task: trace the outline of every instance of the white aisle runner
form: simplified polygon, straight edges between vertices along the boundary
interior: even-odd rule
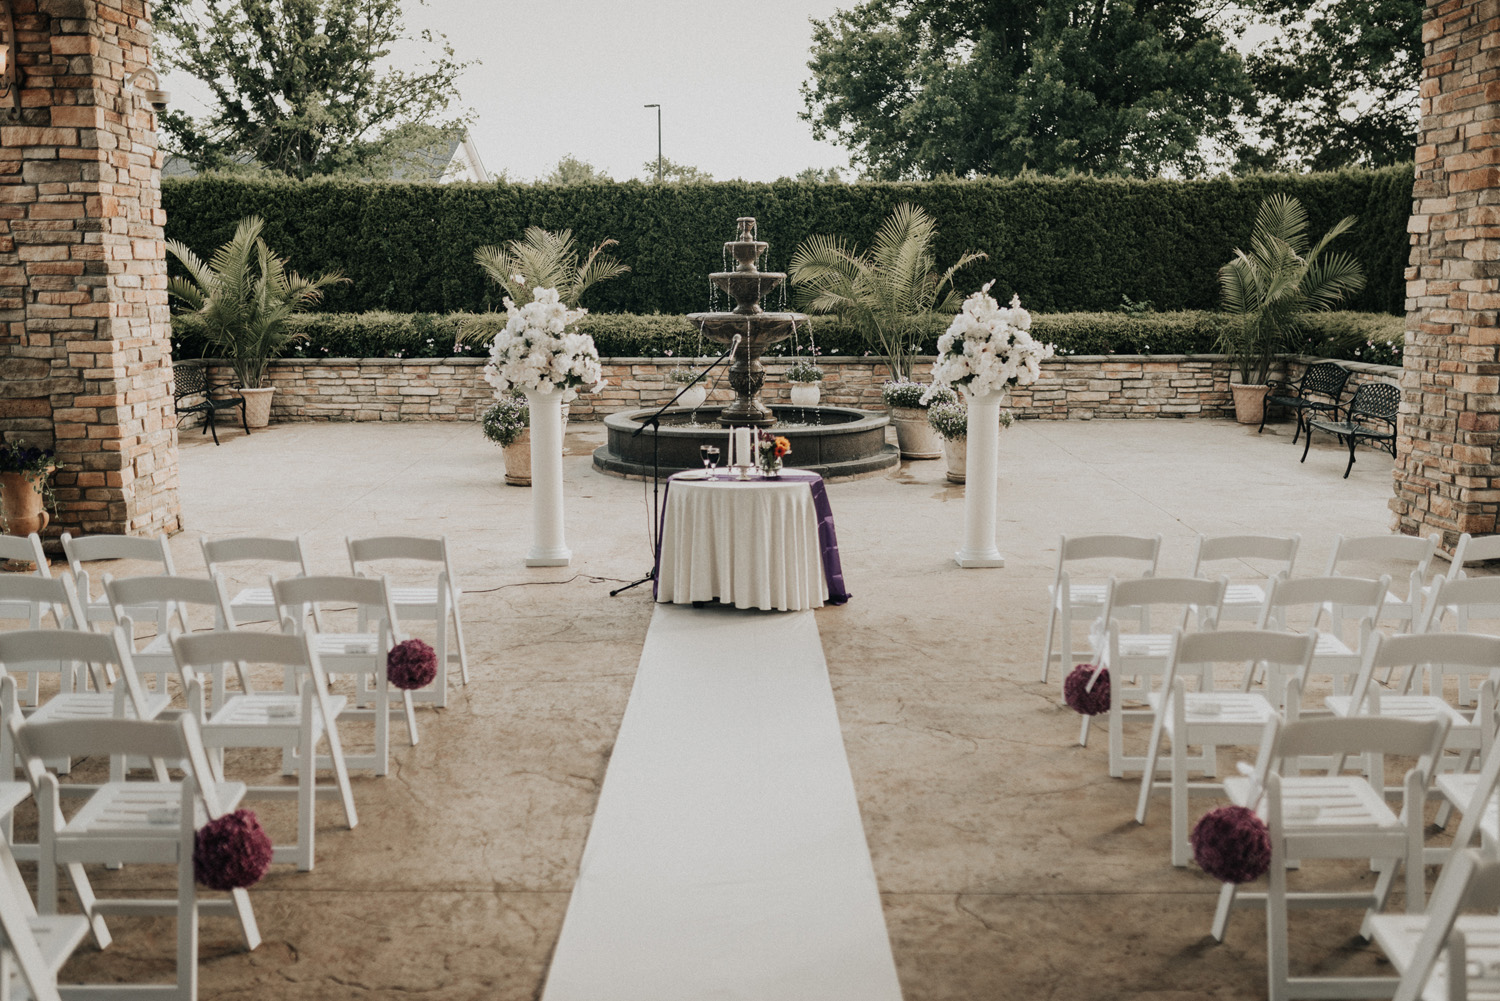
[[[731,609],[657,605],[616,743],[542,998],[548,1001],[900,1001],[900,990],[813,612],[753,613]]]

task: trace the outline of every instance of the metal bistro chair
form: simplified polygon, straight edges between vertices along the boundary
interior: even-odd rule
[[[1396,457],[1396,424],[1401,394],[1400,388],[1392,383],[1376,382],[1359,385],[1350,403],[1345,421],[1316,419],[1308,420],[1304,452],[1300,461],[1305,462],[1311,441],[1311,430],[1315,428],[1337,435],[1349,447],[1349,461],[1344,474],[1346,479],[1355,461],[1355,447],[1362,439],[1378,443]]]
[[[183,416],[193,414],[203,414],[205,429],[212,433],[215,444],[219,444],[216,427],[216,416],[219,411],[239,408],[245,433],[250,434],[243,397],[215,397],[214,392],[229,386],[208,383],[205,365],[192,363],[179,363],[173,365],[174,385],[174,407],[180,421]],[[183,402],[194,397],[201,397],[200,402],[190,403]]]
[[[1258,433],[1263,431],[1265,420],[1272,406],[1282,406],[1294,410],[1297,424],[1293,445],[1305,430],[1309,412],[1319,414],[1331,414],[1336,421],[1340,408],[1340,400],[1351,373],[1338,364],[1331,362],[1319,362],[1308,367],[1295,386],[1289,381],[1271,380],[1272,389],[1265,399],[1265,406]]]

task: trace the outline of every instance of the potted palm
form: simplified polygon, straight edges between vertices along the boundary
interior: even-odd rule
[[[1326,254],[1327,245],[1355,225],[1355,216],[1344,217],[1312,245],[1307,235],[1308,218],[1298,199],[1278,193],[1264,200],[1259,207],[1248,251],[1236,249],[1235,258],[1219,269],[1223,306],[1241,320],[1223,332],[1219,340],[1220,351],[1229,356],[1232,376],[1237,375],[1240,383],[1231,383],[1239,423],[1261,423],[1271,367],[1276,357],[1291,347],[1306,315],[1335,308],[1347,296],[1365,287],[1361,266],[1349,254]]]
[[[953,483],[966,483],[966,468],[968,407],[963,401],[936,403],[928,409],[928,421],[933,430],[941,437],[947,464],[946,478]],[[1001,429],[1009,427],[1013,421],[1012,412],[1003,409],[998,411]]]
[[[505,482],[512,485],[529,486],[531,482],[529,410],[524,394],[512,391],[500,395],[496,403],[483,413],[481,423],[485,436],[502,447],[505,466]]]
[[[593,285],[627,272],[631,269],[604,251],[618,242],[609,238],[594,246],[582,261],[571,230],[550,231],[539,227],[529,227],[521,239],[508,241],[502,246],[486,245],[476,249],[474,258],[486,275],[500,286],[505,299],[519,308],[531,302],[539,289],[555,289],[559,303],[571,309],[578,307],[581,298]],[[488,344],[507,322],[507,313],[486,314],[470,324],[460,334],[460,341],[469,345]]]
[[[0,443],[0,515],[3,519],[4,530],[11,535],[24,537],[34,532],[40,533],[49,523],[48,506],[55,506],[49,478],[56,465],[54,450],[16,443]]]
[[[988,255],[971,251],[963,253],[957,262],[939,275],[932,246],[938,236],[935,221],[922,209],[903,202],[882,225],[868,251],[860,253],[841,238],[815,235],[802,243],[792,257],[788,271],[800,308],[810,313],[835,314],[858,327],[871,349],[885,358],[893,379],[908,380],[912,375],[914,359],[934,314],[956,313],[960,300],[952,285],[955,271]]]
[[[822,369],[808,361],[798,360],[787,370],[786,377],[790,385],[789,393],[792,405],[802,407],[817,406],[820,400],[820,389],[824,374]]]
[[[287,330],[287,319],[321,300],[324,287],[346,280],[337,271],[307,280],[288,268],[286,260],[273,254],[261,236],[265,223],[257,216],[242,218],[232,239],[217,249],[207,264],[182,242],[169,239],[165,248],[182,264],[188,276],[169,278],[168,291],[201,317],[207,344],[231,364],[239,389],[246,399],[246,423],[251,427],[264,427],[269,423],[270,399],[275,387],[265,386],[268,364],[299,336]]]
[[[882,385],[882,399],[891,409],[891,420],[896,429],[901,457],[919,459],[938,458],[943,455],[941,439],[928,422],[929,407],[937,404],[957,402],[957,393],[946,387],[935,387],[907,380],[894,380]]]

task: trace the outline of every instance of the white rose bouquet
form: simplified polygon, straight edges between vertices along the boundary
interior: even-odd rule
[[[988,294],[992,281],[966,299],[962,308],[938,342],[938,357],[932,369],[932,385],[924,396],[924,402],[934,396],[940,387],[962,385],[972,393],[999,391],[1013,385],[1029,385],[1039,378],[1041,361],[1054,355],[1054,346],[1039,343],[1030,336],[1031,315],[1020,306],[1019,296],[1013,296],[1008,308],[1003,308]]]
[[[532,301],[518,308],[512,299],[506,298],[507,324],[493,339],[484,373],[486,381],[500,394],[512,389],[539,391],[580,388],[586,391],[597,391],[605,385],[598,353],[592,337],[569,329],[588,312],[584,309],[569,309],[561,303],[556,289],[537,289]]]

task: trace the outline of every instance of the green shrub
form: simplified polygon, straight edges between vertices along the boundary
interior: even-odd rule
[[[353,281],[327,292],[328,308],[341,311],[480,312],[498,308],[500,294],[473,259],[476,248],[521,237],[527,226],[572,230],[581,247],[616,237],[615,253],[633,271],[587,293],[583,304],[595,311],[677,315],[708,307],[707,273],[723,269],[721,245],[733,236],[736,216],[756,215],[760,238],[771,243],[766,270],[785,270],[795,248],[813,234],[834,234],[866,247],[893,206],[909,201],[933,215],[940,235],[933,249],[939,261],[953,260],[968,247],[990,256],[964,274],[967,292],[994,277],[999,300],[1017,291],[1027,309],[1040,312],[1115,310],[1126,297],[1162,310],[1213,309],[1218,303],[1217,269],[1246,243],[1261,199],[1279,191],[1295,196],[1311,210],[1310,231],[1319,232],[1352,213],[1360,222],[1339,244],[1360,262],[1369,283],[1350,309],[1403,312],[1413,169],[1408,165],[1378,170],[1191,180],[1027,176],[965,181],[839,184],[793,182],[656,185],[637,182],[568,185],[374,183],[324,179],[303,181],[207,176],[162,183],[167,235],[204,254],[231,237],[236,220],[253,213],[267,220],[266,237],[302,274],[339,270]]]

